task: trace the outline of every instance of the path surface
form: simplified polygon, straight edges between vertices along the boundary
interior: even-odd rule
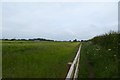
[[[89,58],[87,58],[86,63],[87,69],[89,73],[88,79],[89,78],[95,78],[95,76],[91,62],[87,59]]]
[[[80,61],[79,66],[79,78],[95,78],[95,74],[93,66],[95,65],[93,63],[95,62],[91,62],[91,59],[90,61],[91,57],[89,57],[88,53],[87,55],[88,51],[89,50],[86,50],[90,48],[86,47],[87,46],[83,44],[82,48]],[[91,46],[90,45],[90,47],[91,47]]]

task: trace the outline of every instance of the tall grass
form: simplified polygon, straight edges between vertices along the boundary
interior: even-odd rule
[[[0,39],[0,78],[2,78],[2,41]]]
[[[118,50],[118,45],[120,40],[119,36],[120,38],[120,33],[112,31],[109,31],[111,32],[98,36],[97,36],[90,40],[95,44],[97,44],[102,46],[103,47],[109,49],[107,48],[111,48],[115,50]]]
[[[110,32],[99,36],[95,37],[91,40],[94,44],[97,44],[105,48],[110,50],[111,49],[113,54],[117,56],[117,62],[120,63],[120,51],[119,53],[120,47],[120,32],[118,32],[110,31]],[[120,67],[120,65],[117,66]],[[119,73],[120,75],[120,70]]]
[[[66,74],[67,74],[68,68],[67,63],[73,60],[76,53],[77,49],[79,45],[79,43],[77,42],[41,42],[23,41],[3,41],[3,46],[2,44],[3,50],[3,70],[3,78],[65,78]]]
[[[110,32],[108,33],[94,37],[93,39],[89,40],[89,42],[84,42],[82,47],[81,54],[80,67],[79,78],[90,78],[90,74],[94,73],[94,78],[118,78],[120,73],[119,68],[120,59],[119,54],[119,46],[120,42],[119,44],[120,39],[119,37],[120,34],[116,32]],[[91,71],[89,66],[93,67],[92,68],[92,71]]]

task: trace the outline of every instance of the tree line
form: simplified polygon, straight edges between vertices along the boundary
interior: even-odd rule
[[[55,41],[53,40],[41,38],[37,38],[29,39],[18,39],[12,38],[14,39],[3,39],[1,40],[10,41]]]
[[[1,40],[6,41],[55,41],[57,40],[53,40],[42,38],[38,38],[26,39],[14,39],[16,38],[10,39],[5,39],[7,38]],[[64,41],[61,42],[80,42],[79,40],[75,39],[74,40]],[[81,43],[83,41],[85,40],[81,40]]]

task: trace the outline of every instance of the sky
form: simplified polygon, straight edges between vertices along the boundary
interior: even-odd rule
[[[84,39],[88,39],[92,38],[97,35],[103,34],[110,31],[111,30],[117,31],[118,29],[118,3],[114,2],[3,2],[2,5],[2,38],[44,38],[58,40],[71,40],[76,39],[80,40]]]
[[[120,0],[0,0],[3,2],[29,2],[27,1],[32,2],[116,2],[120,1]]]

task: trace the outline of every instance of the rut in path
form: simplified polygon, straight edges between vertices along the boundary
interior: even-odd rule
[[[86,63],[87,69],[89,74],[88,77],[89,78],[95,78],[95,75],[93,69],[92,64],[88,58],[87,56]]]

